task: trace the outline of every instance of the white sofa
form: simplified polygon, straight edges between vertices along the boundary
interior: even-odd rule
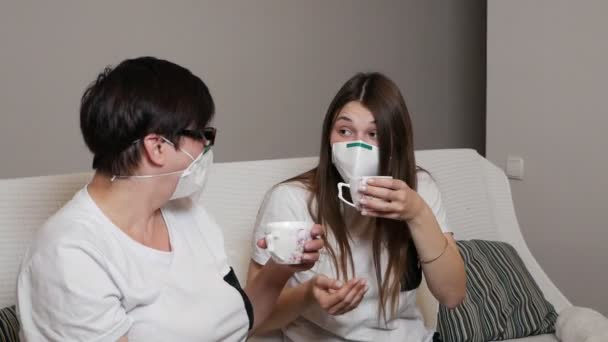
[[[558,313],[572,305],[550,280],[531,254],[521,234],[514,210],[508,181],[502,171],[471,149],[416,151],[417,164],[431,172],[441,190],[449,221],[457,239],[481,239],[505,241],[513,245],[549,301],[553,304]],[[224,230],[227,253],[240,280],[244,283],[250,252],[251,231],[259,205],[266,191],[274,184],[313,167],[317,159],[312,157],[291,159],[222,163],[215,164],[201,200]],[[15,304],[15,281],[21,257],[32,235],[42,222],[65,203],[80,188],[89,180],[91,173],[0,180],[0,307]],[[419,297],[427,325],[432,326],[436,315],[436,303],[424,289]],[[553,334],[524,339],[531,341],[557,341]]]

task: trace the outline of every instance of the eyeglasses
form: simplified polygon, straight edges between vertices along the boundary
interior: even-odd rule
[[[217,132],[217,129],[213,127],[206,127],[202,130],[198,130],[184,129],[178,134],[189,137],[196,140],[202,141],[206,141],[205,146],[213,146],[214,144]]]

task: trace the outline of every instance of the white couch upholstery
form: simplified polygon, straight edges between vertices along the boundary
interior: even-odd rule
[[[558,312],[572,305],[550,280],[529,251],[521,234],[514,210],[508,181],[502,171],[472,150],[453,149],[420,151],[416,152],[417,163],[432,174],[441,190],[449,221],[457,239],[485,239],[505,241],[513,245],[520,255],[547,298]],[[201,200],[223,228],[227,253],[240,280],[244,283],[250,252],[251,233],[257,211],[264,194],[272,185],[313,167],[317,158],[303,158],[226,163],[215,164]],[[89,180],[91,173],[0,180],[0,308],[15,303],[15,281],[20,259],[33,233],[42,222],[65,203],[80,188]],[[423,295],[422,301],[427,312],[426,318],[431,321],[436,314],[432,300]],[[551,335],[533,338],[529,341],[551,341],[556,339]]]

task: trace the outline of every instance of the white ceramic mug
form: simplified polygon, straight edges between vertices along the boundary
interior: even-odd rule
[[[301,257],[304,252],[304,246],[306,242],[312,240],[311,231],[314,223],[305,221],[282,221],[280,222],[271,222],[266,224],[264,228],[267,250],[275,262],[281,264],[300,264],[302,261]]]
[[[392,176],[365,176],[361,177],[355,177],[351,179],[349,183],[344,183],[342,182],[338,183],[338,198],[348,205],[360,210],[360,204],[361,194],[359,191],[361,185],[366,184],[367,180],[373,178],[381,178],[392,179]],[[345,199],[343,195],[343,188],[345,187],[349,188],[351,196],[352,202]]]

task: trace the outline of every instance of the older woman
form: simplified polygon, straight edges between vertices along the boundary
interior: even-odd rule
[[[213,156],[212,148],[217,130],[208,126],[214,112],[214,103],[206,85],[188,70],[170,62],[148,57],[125,61],[102,72],[83,94],[80,113],[80,123],[85,142],[94,155],[93,166],[95,173],[90,183],[82,189],[39,230],[24,258],[18,281],[18,307],[23,340],[31,341],[240,341],[268,315],[282,288],[295,271],[306,269],[314,264],[323,245],[322,238],[308,242],[301,266],[281,266],[271,262],[264,267],[259,277],[242,290],[227,260],[221,229],[203,208],[190,198],[202,191]],[[312,235],[322,234],[320,227],[315,226]]]

